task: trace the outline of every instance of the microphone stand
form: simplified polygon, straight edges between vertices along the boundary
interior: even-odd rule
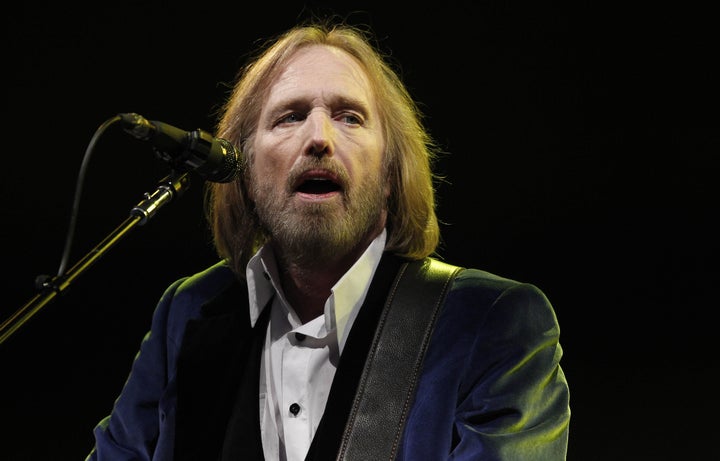
[[[64,274],[59,274],[54,277],[46,276],[40,277],[38,283],[41,291],[0,325],[0,345],[18,329],[53,299],[67,289],[74,281],[111,248],[121,240],[131,230],[137,226],[145,224],[150,218],[154,216],[158,209],[186,190],[189,185],[188,172],[173,172],[161,180],[158,187],[152,194],[148,193],[144,194],[145,199],[133,207],[128,218]]]

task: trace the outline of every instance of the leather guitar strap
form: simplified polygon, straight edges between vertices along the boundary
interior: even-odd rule
[[[462,268],[448,264],[431,257],[403,264],[393,285],[383,310],[365,365],[344,433],[337,460],[348,461],[390,461],[395,459],[407,416],[414,397],[416,383],[434,326],[448,290],[455,276]]]

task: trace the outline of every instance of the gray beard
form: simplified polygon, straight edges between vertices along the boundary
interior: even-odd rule
[[[270,184],[260,184],[253,182],[256,209],[260,221],[270,236],[271,240],[278,250],[278,256],[286,264],[294,264],[310,268],[323,266],[328,262],[341,258],[356,249],[358,245],[366,241],[367,236],[376,231],[385,208],[384,186],[378,181],[369,177],[364,183],[355,188],[353,192],[343,192],[340,207],[335,203],[304,204],[301,209],[291,205],[285,189],[278,190]]]

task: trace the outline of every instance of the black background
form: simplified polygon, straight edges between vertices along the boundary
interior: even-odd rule
[[[34,277],[58,272],[81,161],[97,128],[118,113],[133,112],[189,130],[215,128],[215,114],[246,54],[258,43],[313,13],[338,12],[352,22],[370,25],[398,65],[411,92],[421,103],[430,132],[448,153],[438,164],[438,172],[448,177],[437,189],[444,239],[440,254],[449,262],[483,269],[540,286],[553,303],[561,325],[564,369],[571,386],[572,417],[568,460],[703,460],[715,451],[713,419],[717,416],[715,315],[718,307],[718,165],[718,35],[710,13],[694,6],[590,6],[586,4],[518,6],[502,2],[445,2],[423,6],[341,2],[332,10],[317,2],[244,4],[147,2],[131,1],[84,5],[15,3],[4,10],[4,137],[2,157],[3,242],[2,319],[7,318],[35,295]],[[202,218],[202,183],[194,178],[188,191],[126,237],[0,347],[0,460],[79,460],[91,450],[93,426],[110,411],[149,323],[154,305],[167,284],[216,260]],[[76,262],[126,219],[130,210],[168,172],[147,147],[112,125],[94,146],[83,189],[71,261]]]

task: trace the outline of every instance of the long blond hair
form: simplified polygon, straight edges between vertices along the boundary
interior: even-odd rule
[[[437,156],[437,148],[423,124],[421,111],[387,58],[373,42],[368,31],[347,24],[316,21],[294,27],[262,46],[254,58],[241,68],[231,95],[222,108],[216,134],[238,146],[243,154],[242,173],[230,183],[206,183],[206,216],[212,232],[213,242],[219,256],[227,260],[236,273],[243,278],[247,260],[270,238],[260,224],[247,194],[248,169],[252,162],[252,138],[257,128],[261,109],[270,85],[289,59],[301,48],[313,45],[331,46],[344,51],[355,58],[367,74],[375,95],[379,98],[378,108],[386,142],[386,164],[390,179],[391,192],[388,202],[388,213],[386,250],[415,260],[434,253],[441,239],[435,208],[435,180],[432,165]]]

